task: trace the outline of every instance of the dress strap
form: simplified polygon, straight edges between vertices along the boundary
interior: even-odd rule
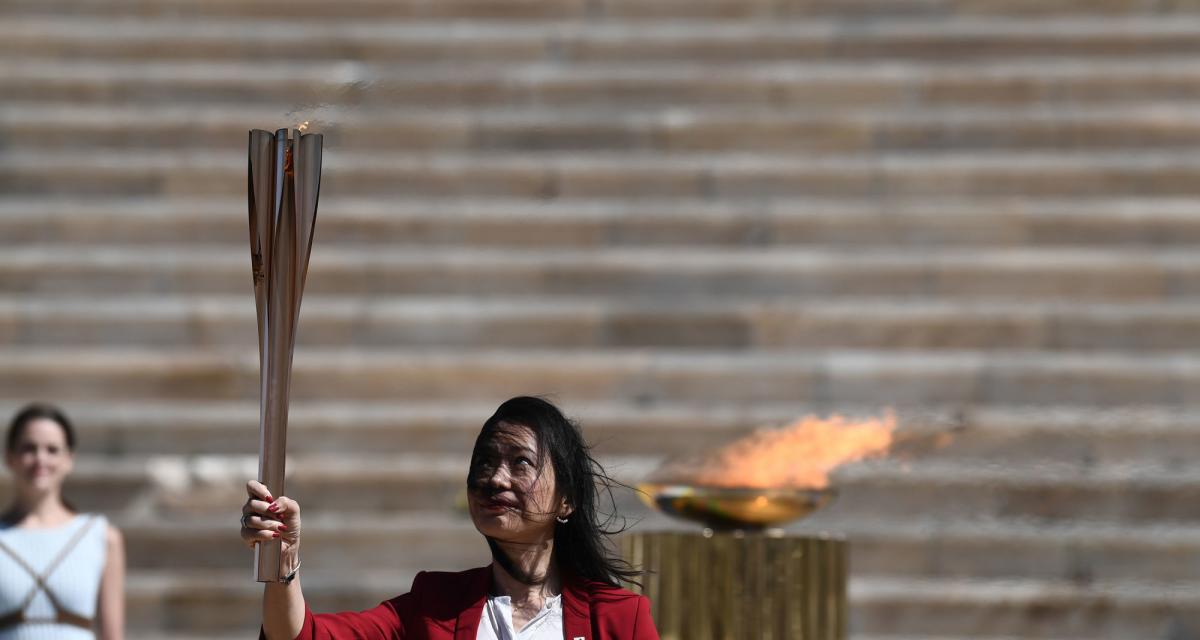
[[[72,537],[51,562],[40,576],[39,581],[44,583],[78,545],[86,534],[98,519],[94,517],[84,516],[86,519],[84,525],[79,528]]]
[[[85,522],[72,536],[48,565],[44,571],[40,573],[33,569],[23,558],[0,539],[0,550],[12,558],[16,564],[26,571],[35,583],[18,608],[9,614],[0,617],[0,629],[30,621],[23,615],[39,591],[45,593],[56,613],[54,621],[90,629],[92,621],[65,609],[54,595],[46,583],[53,573],[78,545],[97,520],[97,518],[85,516]]]

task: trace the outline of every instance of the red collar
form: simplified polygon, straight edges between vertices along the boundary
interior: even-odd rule
[[[562,600],[564,640],[592,640],[590,620],[590,596],[584,584],[564,576]],[[469,586],[464,595],[469,597],[467,606],[461,609],[457,618],[454,640],[475,640],[477,635],[491,581],[492,567],[490,565],[470,571]]]

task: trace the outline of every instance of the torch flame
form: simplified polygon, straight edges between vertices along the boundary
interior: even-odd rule
[[[306,132],[309,127],[310,121],[304,121],[304,122],[297,126],[297,130],[301,132]]]
[[[703,457],[669,464],[654,476],[697,486],[732,488],[789,488],[822,489],[828,486],[830,473],[841,465],[886,453],[892,444],[896,421],[894,414],[889,409],[883,417],[858,420],[848,419],[836,414],[824,419],[813,415],[806,416],[782,428],[762,428]]]

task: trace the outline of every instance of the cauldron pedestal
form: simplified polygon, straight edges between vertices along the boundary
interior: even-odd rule
[[[705,532],[652,532],[627,534],[622,541],[624,556],[638,569],[646,571],[640,591],[650,598],[653,616],[662,640],[844,640],[846,633],[847,542],[841,538],[788,535],[778,531]]]

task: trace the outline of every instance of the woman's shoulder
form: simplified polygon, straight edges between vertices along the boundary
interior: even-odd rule
[[[418,613],[425,616],[449,619],[455,617],[464,609],[473,605],[475,601],[486,596],[489,573],[487,566],[458,572],[434,571],[421,571],[414,577],[410,591],[392,599],[390,603],[403,619]]]
[[[94,536],[103,539],[105,546],[111,553],[123,548],[124,540],[120,529],[101,513],[80,512],[75,519],[81,528],[86,527],[88,537]]]
[[[581,578],[569,579],[568,588],[583,596],[594,606],[636,607],[643,596],[630,590],[601,581]]]
[[[27,526],[23,520],[0,520],[0,532],[30,535],[42,535],[50,537],[73,535],[94,534],[98,531],[102,532],[114,528],[102,514],[86,512],[78,512],[71,514],[60,522],[45,526]]]
[[[445,571],[421,571],[413,579],[412,592],[466,587],[482,582],[486,584],[490,574],[488,567],[479,567],[455,572]]]
[[[600,581],[578,581],[568,587],[578,599],[587,601],[587,611],[593,627],[601,631],[601,635],[614,638],[635,638],[641,640],[648,640],[658,638],[650,613],[650,603],[646,597],[633,591]]]
[[[86,512],[79,512],[76,519],[91,531],[97,531],[102,532],[106,540],[110,543],[121,540],[121,534],[119,528],[114,524],[104,515],[100,513]]]

